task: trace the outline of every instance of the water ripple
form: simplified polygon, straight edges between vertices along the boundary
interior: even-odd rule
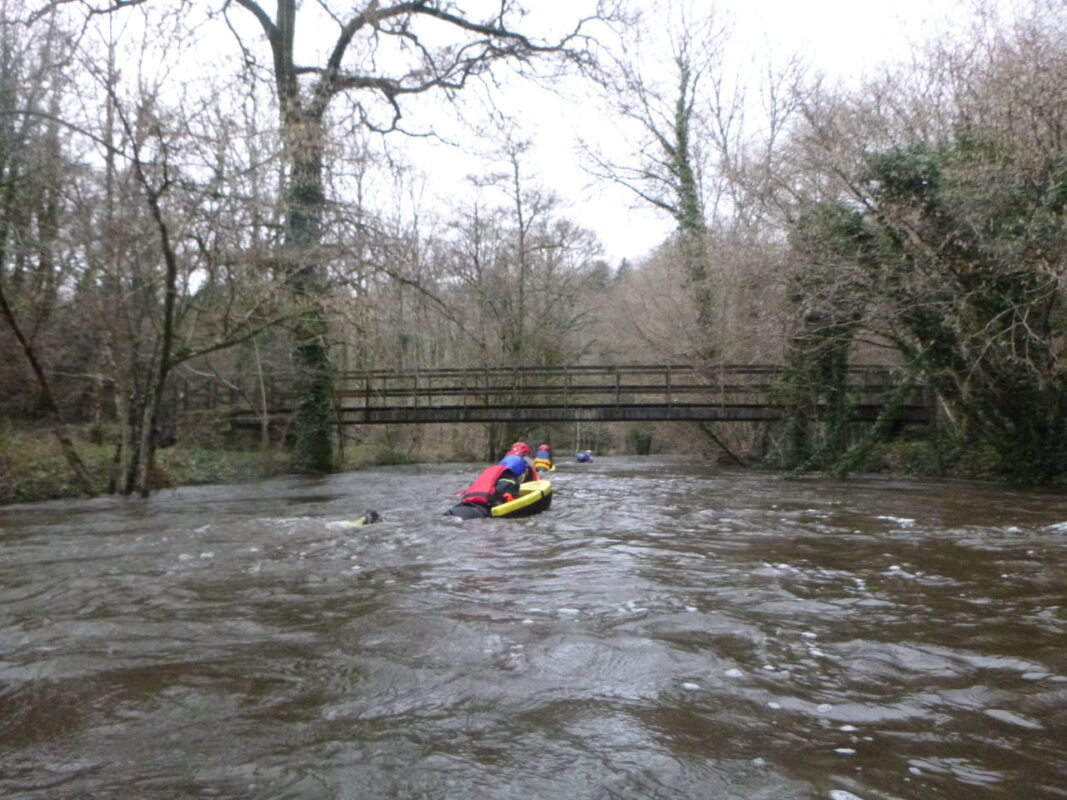
[[[1067,499],[966,484],[859,479],[845,483],[715,471],[674,459],[599,460],[580,469],[565,463],[552,476],[556,496],[549,512],[523,520],[451,520],[440,515],[478,465],[427,465],[239,486],[174,490],[142,502],[106,499],[0,509],[0,753],[0,794],[11,798],[152,797],[289,798],[511,797],[632,798],[953,798],[978,789],[987,798],[1056,797],[1067,750],[1067,662],[1063,657]],[[383,521],[362,529],[344,525],[373,504]]]

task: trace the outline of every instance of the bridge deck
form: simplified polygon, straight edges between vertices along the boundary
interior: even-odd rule
[[[347,425],[374,424],[588,421],[766,421],[780,418],[783,408],[779,390],[782,368],[772,365],[743,365],[703,368],[687,365],[623,365],[545,368],[539,367],[417,370],[377,370],[343,373],[336,383],[336,406],[339,423]],[[881,367],[853,367],[849,374],[848,386],[856,420],[873,420],[899,383],[891,370]],[[907,402],[900,417],[903,422],[927,422],[930,417],[929,405],[921,388]],[[246,405],[235,404],[233,421],[239,426],[259,425],[263,417]],[[269,405],[271,417],[288,416],[293,410],[284,392]]]

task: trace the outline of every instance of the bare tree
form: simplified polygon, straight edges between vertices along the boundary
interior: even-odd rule
[[[46,16],[41,24],[27,34],[21,20],[6,7],[0,22],[0,184],[0,315],[16,341],[36,383],[42,408],[80,490],[91,496],[98,490],[76,449],[46,367],[45,358],[34,339],[55,306],[61,281],[55,257],[59,228],[61,175],[66,161],[59,143],[58,107],[65,88],[62,76],[72,50],[70,36],[59,27],[55,14]]]
[[[332,371],[327,338],[328,322],[321,300],[327,288],[320,249],[325,201],[323,178],[328,111],[335,98],[343,96],[351,99],[353,112],[363,125],[381,132],[401,130],[404,99],[433,92],[448,95],[489,74],[495,64],[506,61],[525,66],[548,55],[581,63],[587,59],[582,20],[569,33],[554,41],[540,40],[518,28],[524,11],[519,3],[508,0],[499,4],[490,15],[479,18],[441,0],[389,3],[372,0],[353,9],[326,3],[301,8],[295,0],[280,0],[272,14],[254,0],[227,0],[222,7],[248,64],[256,64],[257,47],[242,35],[235,11],[250,13],[269,49],[271,78],[276,92],[286,168],[285,281],[306,306],[295,328],[297,365],[300,376],[294,466],[305,470],[330,470],[333,466],[330,418]],[[296,45],[302,24],[333,28],[331,44],[313,65],[301,62]]]
[[[115,491],[147,493],[156,479],[154,467],[156,448],[173,437],[164,423],[164,394],[175,368],[249,341],[292,315],[289,305],[279,301],[264,275],[264,229],[270,229],[271,210],[262,208],[263,172],[271,170],[269,155],[263,165],[254,131],[244,138],[234,133],[238,116],[222,110],[235,102],[220,83],[179,84],[143,42],[135,42],[132,53],[122,50],[125,78],[116,67],[123,42],[109,34],[104,42],[105,58],[87,42],[81,51],[81,97],[101,97],[103,108],[88,103],[88,118],[73,133],[97,148],[98,159],[86,158],[91,165],[70,182],[78,205],[65,224],[78,245],[82,267],[75,294],[82,334],[93,342],[93,368],[106,378],[115,407],[119,433],[112,484]]]
[[[628,188],[642,201],[669,214],[677,224],[676,253],[685,275],[687,291],[695,303],[697,335],[694,355],[703,361],[715,353],[715,296],[708,278],[708,216],[717,207],[724,184],[715,180],[709,208],[707,173],[712,144],[717,141],[723,153],[736,134],[731,130],[741,112],[741,96],[731,93],[723,75],[723,52],[729,33],[709,9],[693,13],[680,1],[655,4],[656,26],[627,28],[612,68],[602,83],[617,113],[633,124],[637,133],[630,155],[619,160],[587,144],[593,175]],[[646,41],[631,31],[651,32],[660,37],[662,43]],[[669,48],[667,64],[659,54]],[[719,126],[715,132],[708,129],[713,120]]]

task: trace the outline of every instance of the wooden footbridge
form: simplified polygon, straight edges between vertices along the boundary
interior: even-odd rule
[[[772,365],[735,365],[708,367],[685,365],[615,365],[609,366],[513,367],[465,369],[373,370],[340,373],[336,382],[335,410],[339,425],[440,423],[666,421],[769,421],[782,417],[783,405],[778,393],[783,368]],[[850,369],[847,386],[855,420],[874,420],[899,384],[899,378],[887,367],[857,367]],[[252,427],[291,416],[294,400],[279,380],[271,388],[231,398],[230,412],[237,427]],[[919,388],[908,398],[898,418],[900,422],[925,423],[932,418],[926,392]]]

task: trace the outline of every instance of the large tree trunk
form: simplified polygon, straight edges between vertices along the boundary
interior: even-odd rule
[[[692,291],[697,313],[697,358],[709,361],[715,357],[714,296],[707,280],[707,231],[703,206],[692,159],[693,153],[690,128],[694,113],[692,94],[696,80],[691,71],[691,64],[679,60],[680,79],[679,92],[675,106],[671,168],[676,184],[676,205],[675,216],[678,226],[679,255],[687,281]]]
[[[322,121],[320,116],[302,115],[292,111],[284,120],[287,157],[290,163],[286,225],[285,279],[299,309],[293,320],[296,411],[294,421],[295,444],[291,461],[293,469],[305,472],[328,472],[334,469],[331,411],[335,370],[330,359],[328,337],[329,324],[322,300],[327,288],[323,265],[319,263],[324,201],[323,176]]]

